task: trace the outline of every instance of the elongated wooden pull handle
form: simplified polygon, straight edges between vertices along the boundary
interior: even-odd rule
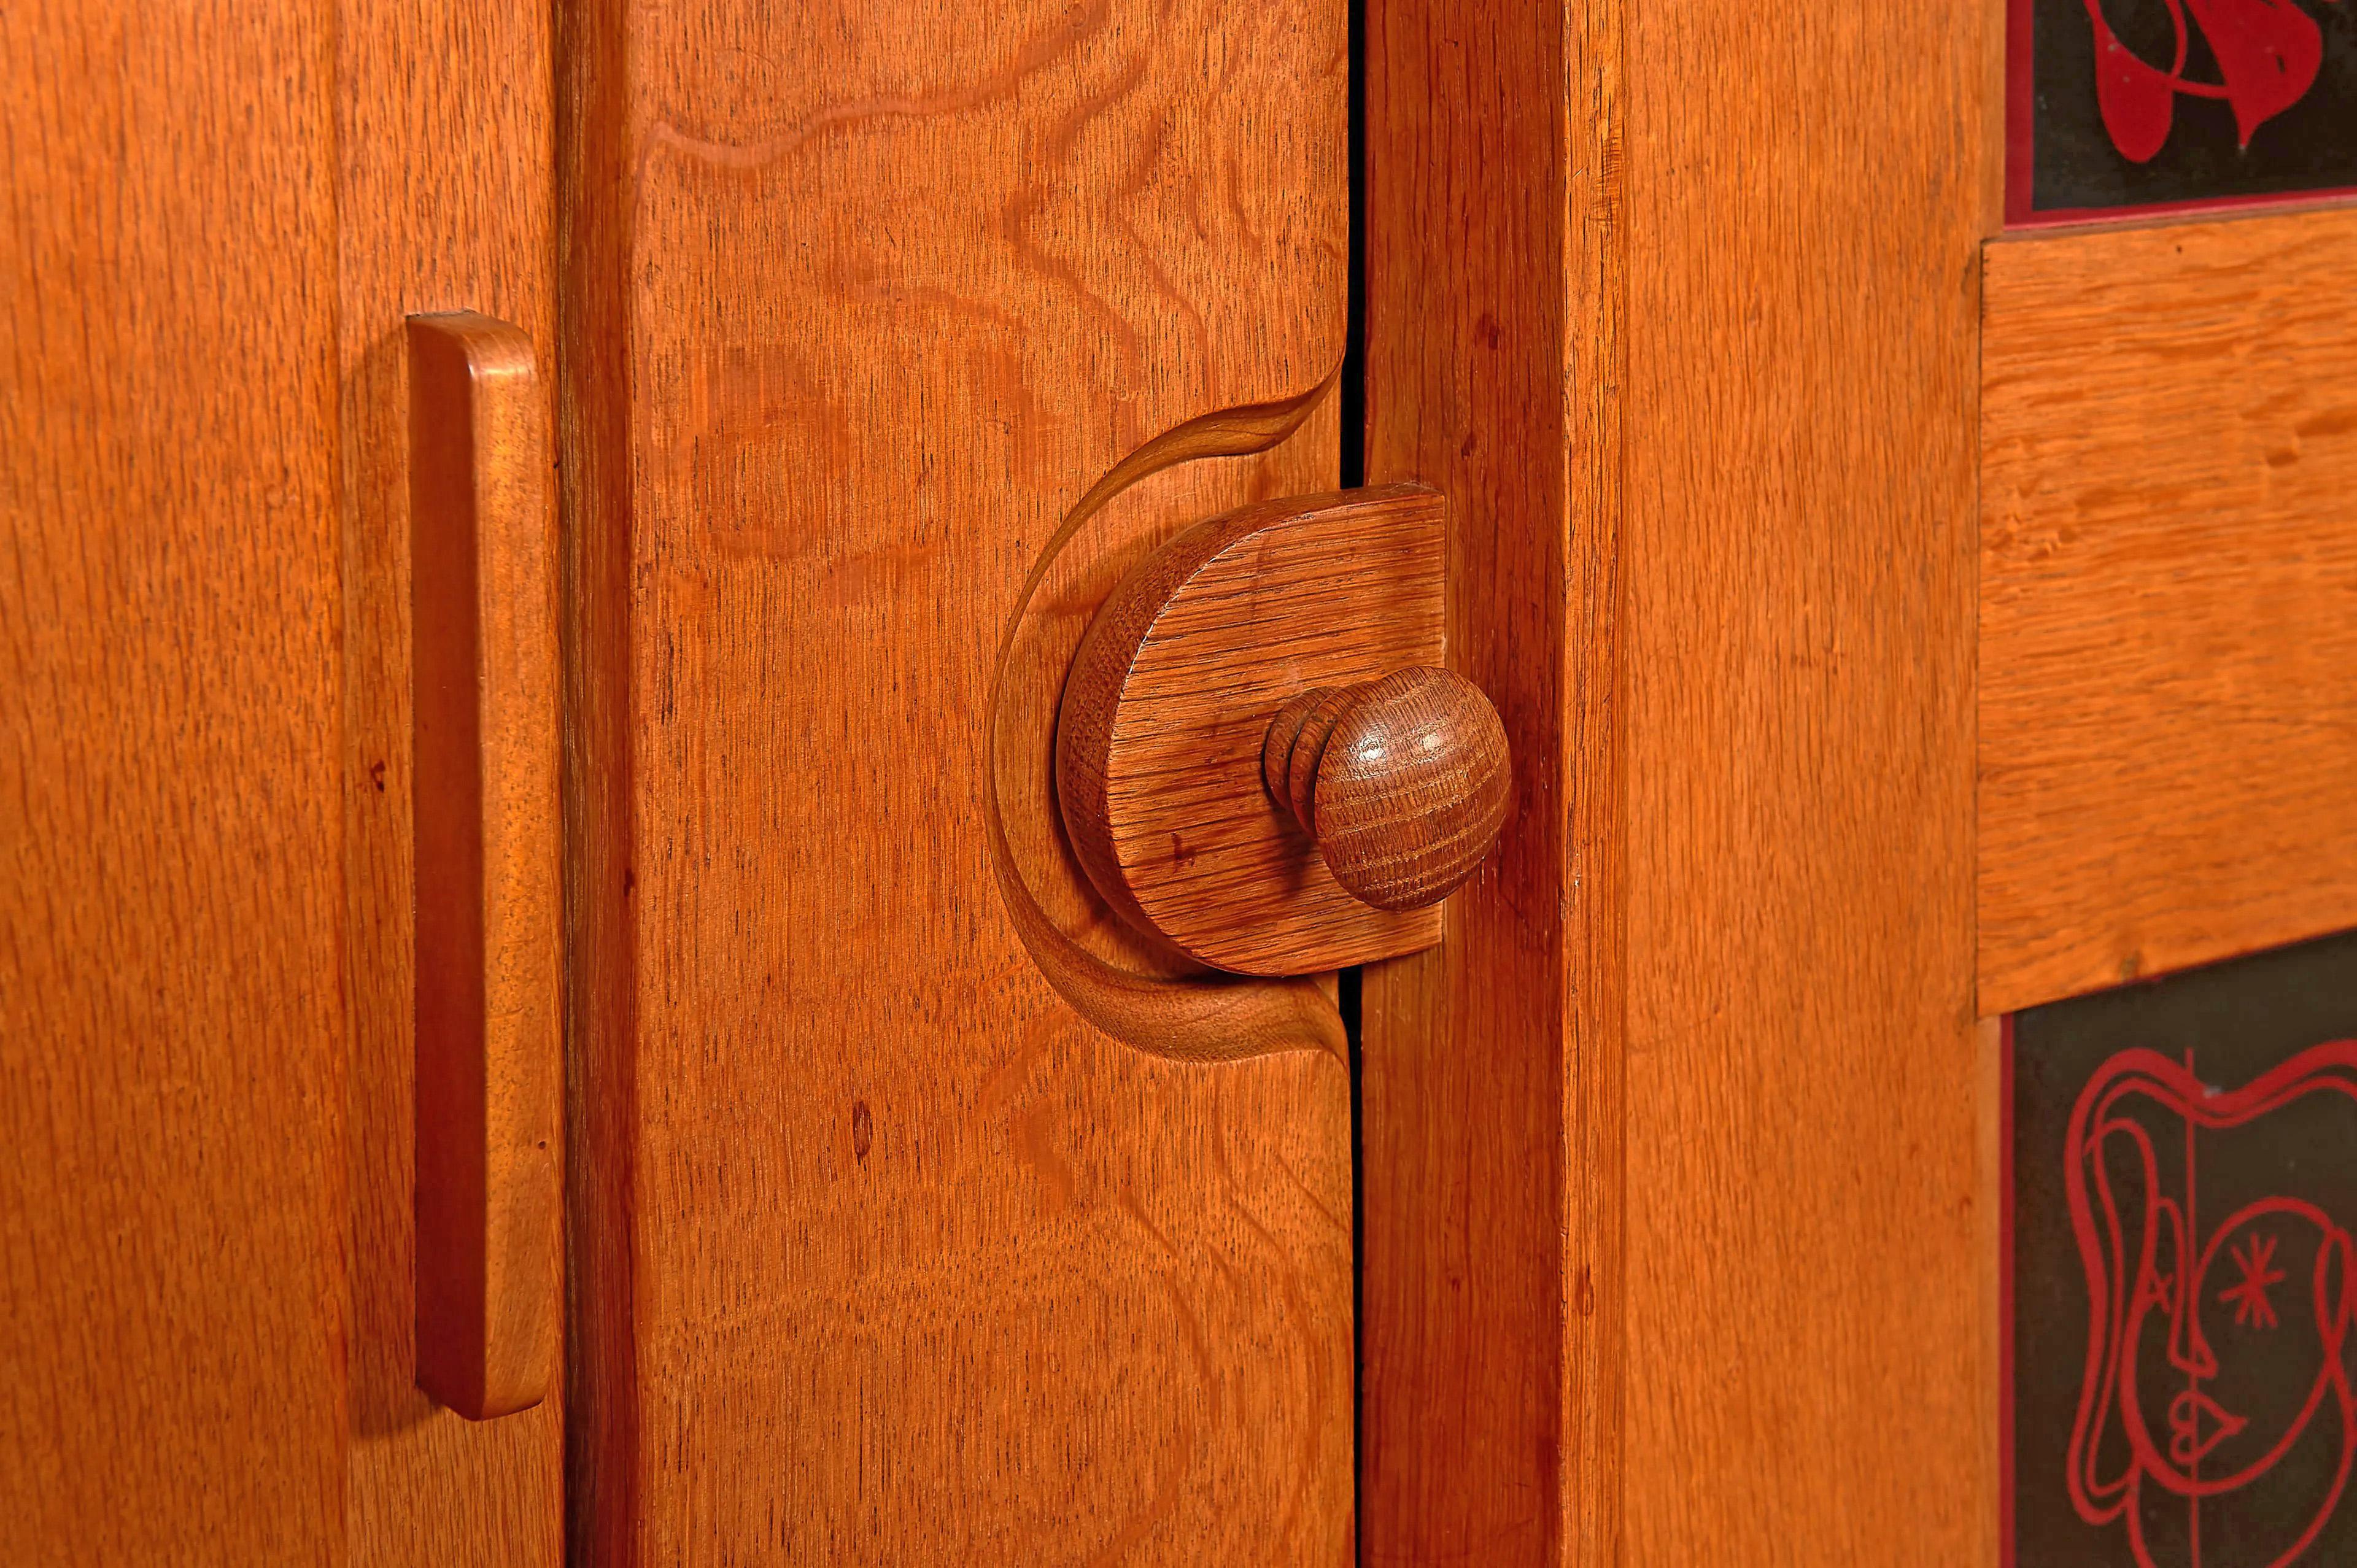
[[[1263,780],[1278,806],[1313,839],[1336,882],[1364,903],[1387,910],[1415,909],[1438,901],[1472,875],[1493,844],[1505,819],[1512,776],[1506,735],[1497,711],[1477,686],[1447,670],[1414,666],[1360,686],[1305,691],[1278,712],[1266,733],[1262,754]]]
[[[479,1420],[531,1408],[546,1395],[554,1375],[561,1318],[561,954],[556,545],[547,397],[522,329],[473,312],[409,317],[415,910],[415,1351],[418,1385],[461,1415]]]

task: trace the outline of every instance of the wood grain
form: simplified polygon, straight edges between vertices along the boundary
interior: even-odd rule
[[[1628,266],[1622,513],[1627,867],[1627,1556],[1635,1563],[1991,1563],[1998,1498],[1985,1435],[1995,1414],[1981,1119],[1986,1090],[1973,1011],[1973,766],[1978,260],[1985,197],[1986,6],[1819,9],[1768,30],[1736,11],[1636,0],[1624,11],[1629,117],[1622,170]]]
[[[1437,903],[1478,870],[1502,826],[1511,790],[1511,758],[1501,719],[1477,686],[1445,669],[1415,665],[1353,687],[1308,692],[1281,709],[1264,736],[1263,773],[1268,795],[1315,844],[1320,858],[1345,890],[1380,910],[1418,909]]]
[[[417,1377],[421,1389],[470,1420],[512,1414],[539,1403],[553,1384],[561,1316],[561,1059],[556,539],[546,399],[530,339],[520,328],[473,311],[409,317],[414,852],[415,871]]]
[[[2357,318],[2344,305],[2357,247],[2357,210],[2344,209],[2014,240],[1989,247],[1985,306],[1979,836],[1979,1007],[1992,1014],[2357,925]]]
[[[563,1555],[563,1402],[554,1397],[525,1412],[479,1424],[436,1406],[418,1387],[415,1359],[414,1096],[410,613],[409,402],[404,318],[413,313],[473,308],[515,324],[532,338],[544,377],[554,355],[552,20],[548,7],[485,5],[475,0],[339,0],[336,53],[339,346],[342,477],[343,834],[347,915],[344,964],[350,1027],[345,1160],[350,1234],[347,1532],[353,1564],[554,1565]]]
[[[1437,915],[1404,916],[1372,908],[1343,888],[1262,787],[1260,758],[1271,717],[1304,687],[1361,681],[1440,656],[1445,506],[1433,491],[1402,487],[1262,501],[1188,529],[1125,576],[1083,634],[1060,703],[1057,734],[1057,800],[1078,861],[1112,908],[1198,962],[1248,974],[1307,974],[1417,950],[1437,940]]]
[[[341,962],[333,27],[322,4],[215,10],[36,1],[0,8],[0,145],[6,148],[0,391],[0,1557],[12,1563],[319,1564],[342,1558],[345,1430]]]
[[[1577,11],[1393,2],[1369,11],[1369,478],[1436,484],[1466,519],[1451,564],[1450,663],[1495,696],[1516,756],[1518,796],[1493,866],[1452,902],[1441,947],[1367,974],[1364,1505],[1369,1553],[1382,1562],[1990,1562],[1996,1550],[1980,1078],[1971,993],[1974,442],[1986,12],[1818,12],[1763,32],[1742,14],[1636,0]]]
[[[1571,8],[1442,0],[1373,0],[1366,14],[1367,479],[1424,481],[1451,498],[1448,661],[1495,701],[1515,760],[1515,791],[1494,858],[1446,905],[1439,948],[1366,970],[1363,993],[1361,1554],[1370,1563],[1608,1563],[1619,1557],[1620,1006],[1617,528],[1620,248],[1618,5]]]
[[[862,7],[856,28],[822,10],[710,0],[677,6],[601,0],[560,17],[565,322],[560,354],[574,609],[575,831],[575,1534],[585,1560],[615,1563],[1343,1562],[1351,1532],[1348,1082],[1335,1054],[1301,1050],[1207,1067],[1149,1057],[1090,1028],[1035,967],[999,899],[985,821],[990,698],[1005,624],[1062,516],[1127,454],[1197,414],[1311,392],[1340,355],[1345,247],[1344,10],[1338,3]],[[1265,456],[1172,468],[1129,489],[1051,569],[1010,648],[1019,723],[1005,729],[1006,829],[1034,886],[1080,875],[1056,838],[1049,779],[1054,694],[1082,628],[1125,567],[1185,520],[1335,483],[1331,414]]]
[[[5,1022],[8,1379],[19,1404],[0,1493],[30,1500],[0,1530],[9,1561],[546,1563],[560,1549],[554,1406],[493,1436],[463,1437],[414,1391],[411,1333],[405,409],[399,336],[404,311],[477,301],[544,325],[549,205],[545,18],[465,4],[391,6],[349,2],[203,23],[110,7],[15,6],[0,21],[7,59],[41,61],[2,92],[11,152],[5,509],[11,541],[5,850]]]

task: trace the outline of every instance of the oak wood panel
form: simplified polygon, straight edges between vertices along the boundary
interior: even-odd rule
[[[2013,240],[1989,246],[1985,301],[1979,841],[1979,1007],[1990,1015],[2354,925],[2357,921],[2357,316],[2348,308],[2348,276],[2357,259],[2357,209],[2343,209]]]
[[[1448,661],[1495,701],[1515,763],[1512,800],[1494,857],[1445,905],[1442,946],[1365,972],[1362,1051],[1361,1550],[1370,1563],[1603,1563],[1618,1555],[1620,1300],[1617,513],[1620,325],[1619,8],[1374,0],[1366,13],[1367,480],[1420,480],[1451,500]]]
[[[11,1563],[320,1563],[342,1559],[345,1444],[343,1131],[333,27],[328,6],[159,7],[37,0],[0,8],[0,147],[5,147],[5,262],[0,262],[0,1557]]]
[[[1984,209],[1986,16],[1835,9],[1763,32],[1738,14],[1629,0],[1566,16],[1500,6],[1380,4],[1370,9],[1370,478],[1433,482],[1470,519],[1452,566],[1451,660],[1499,698],[1521,777],[1496,869],[1454,902],[1443,947],[1367,978],[1364,1510],[1378,1562],[1975,1562],[1995,1551],[1980,1094],[1972,1013],[1971,766],[1975,252]]]
[[[1623,221],[1630,255],[1623,423],[1627,904],[1627,1555],[1633,1563],[1992,1563],[1998,1493],[1985,1439],[1994,1411],[1981,1124],[1985,1088],[1973,1011],[1973,720],[1978,245],[1984,221],[1988,6],[1816,8],[1766,30],[1739,11],[1630,0]]]
[[[336,59],[342,449],[343,823],[348,907],[345,982],[351,1006],[346,1176],[350,1211],[350,1458],[346,1497],[351,1561],[391,1565],[555,1563],[563,1554],[563,1416],[560,1399],[482,1424],[438,1408],[415,1386],[414,1093],[409,616],[408,398],[403,319],[411,313],[473,308],[517,324],[533,339],[544,377],[554,360],[552,20],[547,7],[491,5],[477,0],[341,0]]]
[[[437,1402],[475,1421],[515,1413],[540,1403],[554,1384],[561,1317],[561,940],[556,533],[546,391],[529,337],[515,325],[467,310],[408,317],[413,819],[415,995],[416,1382]]]
[[[1351,1532],[1348,1083],[1335,1056],[1303,1052],[1205,1067],[1148,1057],[1085,1027],[1033,968],[999,904],[983,825],[985,707],[1003,623],[1060,517],[1127,452],[1196,413],[1313,390],[1340,353],[1344,247],[1344,9],[1337,3],[862,7],[856,28],[821,11],[714,0],[666,7],[610,1],[567,13],[561,102],[565,306],[562,428],[573,451],[577,764],[575,1219],[576,1541],[597,1562],[1340,1562]],[[1331,415],[1262,458],[1172,471],[1123,499],[1134,545],[1244,499],[1332,486]],[[1047,645],[1068,650],[1135,548],[1080,561],[1040,596]],[[1020,730],[1027,843],[1053,854],[1047,724]],[[1019,675],[1044,716],[1063,671],[1052,657]]]

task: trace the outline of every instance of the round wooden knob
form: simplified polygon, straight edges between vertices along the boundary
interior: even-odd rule
[[[1506,814],[1510,783],[1508,743],[1500,716],[1479,687],[1447,670],[1415,666],[1356,687],[1305,691],[1278,712],[1266,735],[1262,757],[1263,778],[1275,801],[1314,840],[1337,883],[1367,904],[1387,910],[1415,909],[1437,902],[1471,875],[1493,844]]]

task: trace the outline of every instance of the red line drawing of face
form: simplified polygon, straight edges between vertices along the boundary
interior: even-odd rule
[[[2174,36],[2174,57],[2165,70],[2136,55],[2115,32],[2105,16],[2106,0],[2083,0],[2093,32],[2097,99],[2105,127],[2117,151],[2134,163],[2146,163],[2159,152],[2169,133],[2179,94],[2228,101],[2235,117],[2240,145],[2245,148],[2258,125],[2298,102],[2314,82],[2322,59],[2322,31],[2294,0],[2164,0]],[[2209,47],[2222,78],[2216,82],[2190,80],[2186,74],[2192,30],[2196,26]]]
[[[2202,1568],[2201,1509],[2205,1501],[2247,1503],[2234,1521],[2238,1561],[2211,1568],[2285,1568],[2307,1552],[2337,1509],[2357,1456],[2357,1402],[2344,1352],[2357,1312],[2357,1242],[2317,1204],[2290,1192],[2246,1201],[2205,1237],[2200,1233],[2191,1133],[2242,1129],[2308,1096],[2336,1095],[2357,1103],[2357,1040],[2315,1046],[2233,1092],[2212,1091],[2188,1069],[2146,1048],[2117,1052],[2092,1076],[2074,1105],[2065,1147],[2069,1213],[2088,1289],[2088,1353],[2068,1459],[2070,1496],[2079,1515],[2093,1526],[2124,1522],[2140,1568],[2161,1568],[2151,1526],[2162,1506],[2184,1509],[2184,1568]],[[2324,1451],[2325,1490],[2261,1492],[2301,1444]],[[2159,1139],[2184,1141],[2183,1190],[2165,1192]],[[2257,1360],[2258,1336],[2268,1336],[2264,1377],[2241,1364]],[[2266,1538],[2266,1549],[2251,1555],[2254,1536]]]

